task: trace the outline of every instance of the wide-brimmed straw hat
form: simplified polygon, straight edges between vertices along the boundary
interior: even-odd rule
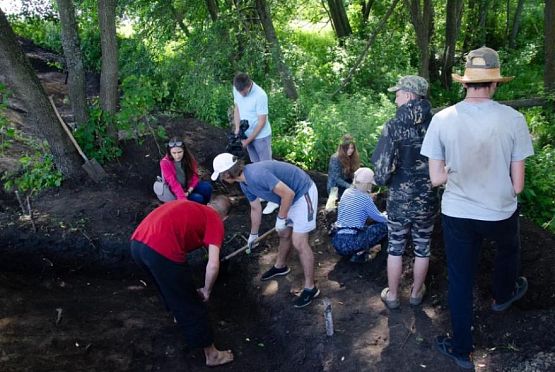
[[[500,65],[498,53],[493,49],[486,47],[482,47],[468,53],[463,76],[453,73],[452,78],[456,81],[462,83],[502,82],[507,82],[513,79],[515,77],[503,77],[500,73]]]

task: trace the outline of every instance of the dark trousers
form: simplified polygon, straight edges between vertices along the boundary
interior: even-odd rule
[[[453,334],[453,348],[456,353],[467,354],[473,350],[473,345],[471,329],[473,316],[473,287],[483,239],[494,241],[496,248],[492,286],[493,296],[497,303],[504,303],[510,299],[514,290],[519,267],[520,253],[518,209],[509,219],[498,221],[484,221],[450,217],[442,214],[442,223],[448,267],[448,300],[450,309]]]
[[[383,240],[387,235],[387,223],[374,223],[368,226],[365,226],[363,230],[355,234],[349,234],[337,232],[332,238],[332,244],[338,254],[342,256],[350,256],[362,250],[368,250]]]
[[[193,348],[200,348],[210,346],[213,342],[213,335],[210,326],[206,307],[197,294],[189,266],[185,263],[176,263],[159,254],[148,246],[140,242],[133,240],[131,244],[131,254],[136,263],[148,273],[158,289],[168,311],[172,313],[183,332],[188,345]]]
[[[204,181],[200,181],[188,197],[188,200],[194,201],[201,204],[208,204],[211,198],[212,190],[213,190],[210,182]]]

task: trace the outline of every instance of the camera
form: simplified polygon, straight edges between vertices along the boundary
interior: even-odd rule
[[[247,137],[245,133],[249,127],[249,123],[248,120],[247,120],[243,119],[245,120],[240,120],[239,130],[238,137],[241,139],[246,139]]]

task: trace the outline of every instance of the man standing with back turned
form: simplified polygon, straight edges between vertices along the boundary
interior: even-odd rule
[[[261,161],[272,160],[271,135],[272,133],[270,123],[268,119],[268,98],[266,92],[259,86],[245,73],[238,73],[234,78],[233,82],[234,112],[233,119],[235,127],[235,135],[238,136],[240,129],[240,122],[246,120],[249,128],[245,131],[246,139],[242,140],[243,147],[246,148],[251,162],[254,163]],[[262,212],[265,214],[270,214],[279,206],[270,200]]]
[[[474,365],[470,357],[473,347],[472,334],[473,304],[472,291],[482,240],[487,239],[493,241],[496,247],[492,287],[493,297],[492,310],[498,312],[506,310],[526,293],[528,286],[526,278],[518,276],[520,257],[519,225],[517,203],[517,196],[524,188],[525,159],[533,154],[531,138],[523,115],[513,109],[491,100],[499,83],[509,82],[513,77],[501,77],[498,53],[486,46],[468,53],[464,76],[453,74],[453,79],[463,84],[466,91],[465,100],[443,110],[434,116],[424,139],[421,153],[429,158],[430,178],[434,186],[446,184],[442,200],[442,223],[448,269],[448,297],[453,331],[452,337],[438,336],[435,341],[436,348],[462,368],[473,369]]]

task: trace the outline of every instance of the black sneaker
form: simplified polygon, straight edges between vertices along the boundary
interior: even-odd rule
[[[274,277],[278,276],[282,276],[286,275],[290,272],[290,268],[287,266],[280,268],[279,269],[274,266],[271,266],[273,267],[261,275],[261,281],[266,281]]]
[[[438,351],[451,359],[460,367],[464,369],[474,370],[474,364],[471,359],[469,355],[463,355],[455,353],[452,349],[452,339],[446,336],[437,336],[435,339],[435,346]]]
[[[294,302],[294,307],[297,308],[302,308],[308,305],[312,302],[312,299],[316,298],[320,293],[319,289],[315,287],[311,289],[304,288],[302,292],[299,296]]]
[[[528,283],[526,277],[517,277],[515,284],[515,289],[511,298],[506,302],[501,304],[493,303],[491,307],[493,311],[500,312],[505,310],[509,308],[512,304],[514,302],[522,298],[527,291],[528,287]]]

